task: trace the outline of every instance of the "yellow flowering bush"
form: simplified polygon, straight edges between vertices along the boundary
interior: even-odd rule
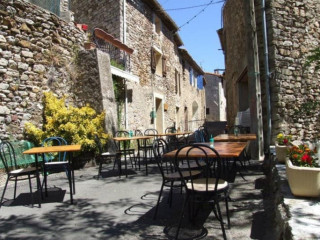
[[[93,151],[97,150],[94,138],[96,134],[101,140],[102,144],[105,144],[108,136],[104,131],[104,125],[105,113],[97,114],[95,110],[89,106],[78,108],[71,106],[67,107],[65,104],[65,98],[58,99],[50,92],[46,92],[44,95],[44,121],[43,130],[37,128],[33,123],[25,123],[25,133],[28,138],[35,143],[40,145],[45,138],[52,136],[59,136],[65,138],[69,144],[80,144],[83,151]]]

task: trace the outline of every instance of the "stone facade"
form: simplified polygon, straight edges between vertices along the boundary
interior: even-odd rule
[[[205,73],[206,87],[205,85],[206,101],[206,106],[207,110],[206,115],[206,121],[226,121],[226,99],[224,94],[223,81],[222,82],[223,77],[221,74],[217,73]]]
[[[117,38],[134,50],[130,58],[130,73],[139,77],[139,82],[126,81],[127,98],[123,111],[123,118],[119,127],[123,129],[139,129],[156,128],[162,133],[166,128],[176,123],[176,127],[182,130],[192,130],[202,124],[205,117],[205,92],[190,84],[190,69],[193,68],[193,75],[197,76],[203,74],[202,70],[192,61],[179,53],[179,48],[180,44],[175,39],[176,34],[172,29],[172,23],[161,15],[155,15],[157,5],[149,2],[140,0],[136,1],[131,0],[123,1],[105,1],[103,5],[95,4],[88,4],[92,1],[82,0],[73,0],[71,9],[75,14],[75,21],[87,24],[92,28],[98,27]],[[162,55],[166,57],[166,75],[153,72],[151,66],[152,50],[157,49]],[[161,21],[161,31],[156,33],[154,20],[157,16]],[[176,76],[180,76],[180,88],[179,92],[176,91]],[[152,110],[156,111],[157,118],[153,119],[149,116]]]
[[[319,115],[316,106],[310,116],[301,114],[301,109],[311,103],[318,102],[320,98],[318,79],[320,73],[314,71],[314,67],[304,68],[306,58],[310,51],[319,45],[319,26],[320,4],[318,0],[300,1],[266,0],[266,15],[267,37],[264,39],[263,33],[261,1],[253,0],[251,5],[244,1],[227,0],[223,10],[224,24],[224,34],[226,69],[228,112],[228,119],[232,119],[239,106],[239,101],[235,94],[245,95],[243,89],[239,89],[239,83],[243,78],[243,70],[246,66],[249,89],[251,79],[258,80],[260,85],[254,85],[255,91],[249,94],[250,99],[257,100],[253,94],[261,95],[261,114],[258,100],[253,105],[249,102],[250,109],[259,119],[260,113],[263,118],[263,131],[259,132],[260,136],[267,136],[267,105],[265,81],[265,57],[264,40],[268,43],[269,73],[271,104],[271,145],[275,140],[276,136],[280,131],[293,135],[294,139],[308,139],[318,137],[319,127]],[[254,38],[258,39],[256,44]]]
[[[6,138],[11,137],[21,139],[23,138],[24,122],[29,121],[41,126],[43,110],[42,100],[43,92],[49,90],[55,92],[57,96],[68,95],[68,102],[83,105],[85,102],[78,101],[73,89],[76,77],[76,71],[73,69],[77,51],[81,47],[85,34],[73,25],[62,20],[55,15],[32,4],[22,1],[7,1],[5,0],[0,2],[0,117],[0,138]]]

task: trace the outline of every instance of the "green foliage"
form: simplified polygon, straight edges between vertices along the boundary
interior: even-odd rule
[[[113,59],[111,59],[110,62],[111,65],[118,68],[122,70],[126,70],[125,69],[124,65],[119,63]]]
[[[97,114],[95,110],[88,106],[78,108],[71,106],[65,106],[65,98],[57,99],[50,91],[44,94],[44,122],[43,131],[31,123],[26,123],[25,128],[25,133],[28,138],[39,146],[45,138],[53,136],[59,136],[65,138],[69,144],[81,144],[81,151],[96,151],[97,148],[93,136],[98,135],[104,145],[109,135],[104,133],[104,124],[105,113]]]
[[[316,64],[315,65],[315,70],[319,70],[320,68],[320,47],[318,47],[312,50],[311,51],[311,55],[308,56],[306,61],[305,66],[307,67],[311,66],[312,63]]]
[[[295,114],[299,116],[300,117],[309,117],[313,115],[318,112],[320,104],[318,101],[311,100],[307,100],[307,101],[301,104],[300,108],[295,111]]]
[[[123,80],[121,78],[114,75],[113,76],[113,85],[114,89],[115,99],[117,103],[117,117],[118,121],[117,125],[119,129],[120,128],[122,116],[123,114],[123,109],[125,97],[125,93],[124,88],[125,88]]]

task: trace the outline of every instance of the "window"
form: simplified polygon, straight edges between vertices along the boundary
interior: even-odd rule
[[[165,67],[166,62],[165,57],[162,57],[162,54],[160,50],[159,50],[155,47],[153,47],[151,53],[152,61],[151,59],[151,64],[152,72],[155,73],[160,76],[165,76],[166,74],[166,68],[163,69],[163,63]]]
[[[153,17],[154,23],[154,29],[157,34],[160,34],[161,30],[161,21],[159,17],[155,14],[154,15],[154,19]]]
[[[210,113],[210,108],[206,108],[206,114],[209,115]]]

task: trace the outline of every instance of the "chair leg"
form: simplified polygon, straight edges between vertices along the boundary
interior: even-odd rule
[[[164,184],[164,182],[162,182],[161,188],[159,194],[157,203],[153,219],[156,219],[157,214],[160,201],[163,190]]]
[[[220,222],[221,227],[223,234],[223,236],[224,240],[225,240],[227,239],[224,226],[223,220],[220,208],[218,199],[216,199],[216,203],[218,215],[219,219],[218,219]]]
[[[228,229],[230,229],[230,225],[231,227],[230,222],[229,210],[228,201],[228,197],[225,193],[225,197],[226,211],[228,225]]]
[[[0,208],[2,206],[2,202],[5,194],[9,179],[9,177],[8,175],[6,182],[2,195],[0,203]]]
[[[175,182],[171,181],[170,189],[169,196],[169,200],[168,198],[169,204],[170,209],[172,207],[172,203],[173,189],[173,183]]]
[[[14,194],[14,199],[16,199],[16,195],[17,181],[17,176],[15,177],[15,181]]]

